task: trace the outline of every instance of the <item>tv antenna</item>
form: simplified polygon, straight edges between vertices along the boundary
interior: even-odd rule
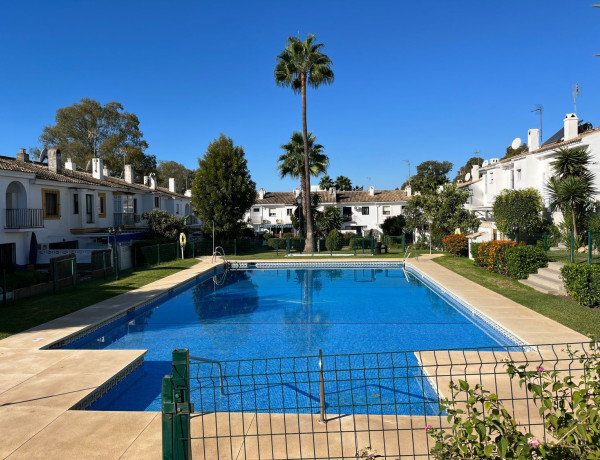
[[[542,122],[543,106],[539,104],[536,104],[536,108],[533,110],[530,111],[533,112],[538,112],[539,110],[540,120],[540,131],[539,140],[540,146],[542,143],[542,126],[543,126]]]
[[[410,174],[410,164],[411,166],[410,160],[402,160],[405,161],[408,165],[408,185],[410,186],[411,175]]]
[[[572,96],[573,94],[574,109],[574,113],[576,114],[577,112],[576,98],[580,96],[580,87],[579,83],[575,83],[573,87]]]

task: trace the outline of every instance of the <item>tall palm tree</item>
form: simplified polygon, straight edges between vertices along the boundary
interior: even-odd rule
[[[328,190],[336,185],[329,175],[324,175],[321,179],[319,183],[319,186],[321,190]]]
[[[559,209],[563,214],[570,213],[572,221],[574,238],[578,237],[577,223],[585,213],[595,193],[593,182],[595,177],[589,169],[591,162],[591,157],[586,147],[576,147],[574,148],[561,148],[556,153],[556,158],[551,164],[554,170],[555,176],[550,178],[546,186],[550,200],[550,208],[554,210]]]
[[[306,213],[305,218],[307,225],[305,251],[313,252],[313,226],[310,205],[309,206],[310,184],[308,134],[306,115],[306,93],[307,85],[316,88],[322,85],[331,84],[334,79],[334,74],[331,68],[332,62],[330,58],[321,52],[325,45],[315,42],[315,34],[309,34],[304,41],[292,36],[288,37],[285,49],[278,55],[274,73],[276,84],[283,87],[291,87],[294,93],[300,93],[302,97],[302,126],[303,126],[305,181],[301,184],[303,192],[303,209]]]
[[[352,189],[352,185],[351,181],[348,177],[344,176],[338,176],[335,181],[336,188],[341,191],[351,191]]]

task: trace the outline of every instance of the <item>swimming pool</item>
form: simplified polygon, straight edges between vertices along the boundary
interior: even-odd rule
[[[427,377],[411,378],[409,369],[418,369],[417,357],[408,351],[517,345],[517,339],[434,285],[414,269],[406,271],[396,266],[293,268],[285,267],[233,270],[198,280],[157,303],[149,305],[68,345],[72,348],[99,349],[149,349],[144,364],[123,382],[93,405],[91,409],[118,410],[160,410],[160,385],[162,376],[171,372],[171,351],[176,348],[190,348],[190,354],[227,363],[225,374],[235,368],[235,385],[240,394],[236,402],[229,397],[221,402],[213,396],[202,399],[202,410],[229,410],[256,405],[266,397],[270,406],[280,410],[298,408],[297,402],[288,407],[285,401],[286,391],[301,392],[309,400],[305,410],[310,411],[313,387],[310,375],[315,371],[315,360],[307,361],[307,381],[294,381],[293,390],[283,376],[288,367],[295,368],[294,357],[316,356],[321,348],[325,355],[361,356],[362,376],[369,374],[364,368],[377,370],[377,390],[353,389],[351,357],[347,369],[337,368],[333,358],[325,358],[326,368],[336,372],[337,411],[348,405],[339,399],[340,385],[354,403],[356,391],[367,394],[361,399],[366,405],[370,394],[375,394],[378,402],[396,400],[399,394],[411,393],[411,386],[417,386],[421,396],[419,413],[437,412],[437,396]],[[268,377],[263,388],[269,396],[249,395],[243,389],[243,381],[248,375],[242,366],[270,366],[268,358],[280,358],[278,385],[289,389],[282,392],[268,391]],[[198,365],[198,385],[214,389],[215,371]],[[394,360],[408,363],[400,372],[398,366],[381,364],[382,360],[393,364]],[[397,409],[380,406],[381,413],[397,413]],[[371,386],[370,379],[363,377],[364,388]],[[397,372],[403,373],[402,383],[396,382]],[[375,353],[388,350],[385,360]]]

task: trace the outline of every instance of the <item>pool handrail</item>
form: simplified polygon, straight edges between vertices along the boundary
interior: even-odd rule
[[[221,395],[225,396],[223,381],[222,367],[220,362],[219,361],[190,355],[189,358],[199,362],[209,363],[212,364],[216,364],[218,368],[219,374],[220,389]]]
[[[418,256],[419,258],[418,252],[414,244],[413,245],[409,245],[409,247],[407,248],[403,257],[403,262],[405,265],[407,259],[411,252],[411,249],[417,261],[418,261]]]
[[[216,262],[216,260],[217,256],[221,256],[224,262],[227,262],[225,252],[222,246],[217,246],[214,251],[212,257],[212,263]]]

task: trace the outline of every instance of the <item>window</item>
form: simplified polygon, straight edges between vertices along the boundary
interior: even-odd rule
[[[362,206],[362,214],[365,215],[369,215],[369,208],[368,206],[364,206],[363,208]]]
[[[43,189],[42,192],[43,201],[42,199],[44,219],[60,219],[60,194],[58,190],[49,190]]]
[[[382,214],[385,215],[390,215],[391,213],[391,206],[383,206],[383,209]]]
[[[260,212],[260,208],[253,208],[253,212],[255,213],[259,213]]]
[[[79,196],[78,194],[74,194],[73,197],[73,214],[79,214]]]
[[[517,181],[521,181],[521,169],[517,169]]]
[[[98,193],[99,207],[99,212],[98,217],[103,218],[107,217],[106,216],[106,194],[104,193]]]
[[[494,182],[494,177],[493,172],[490,172],[489,176],[489,180],[490,184],[493,184]]]
[[[180,204],[178,203],[176,203],[176,214],[179,214],[180,212]]]
[[[269,209],[269,215],[270,217],[274,217],[278,214],[276,214],[276,210],[274,209]]]
[[[159,209],[160,207],[160,197],[156,196],[155,198],[154,196],[154,208]]]
[[[89,194],[86,194],[86,222],[89,223],[93,223],[93,195]]]
[[[292,214],[292,210],[293,212],[292,208],[288,208],[287,210],[286,208],[286,214],[287,216],[291,216]]]
[[[344,217],[350,217],[352,214],[352,208],[350,207],[343,207],[342,209],[342,213]]]

